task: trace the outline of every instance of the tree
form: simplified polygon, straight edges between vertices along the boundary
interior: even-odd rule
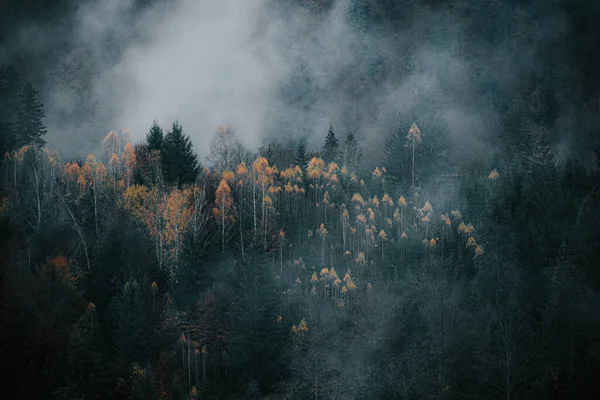
[[[231,190],[225,178],[223,177],[216,192],[215,207],[213,208],[213,212],[221,231],[221,243],[222,251],[224,251],[225,239],[226,231],[230,228],[235,216],[235,206],[231,194]]]
[[[403,130],[398,129],[386,140],[385,147],[385,153],[384,166],[387,172],[387,176],[393,181],[406,184],[406,175],[405,173],[408,167],[406,164],[407,163],[405,140]]]
[[[339,141],[336,137],[331,123],[325,140],[322,152],[322,158],[326,163],[330,163],[336,161],[338,156],[339,145]]]
[[[415,122],[413,122],[406,138],[410,143],[412,150],[412,177],[411,186],[414,187],[415,185],[415,148],[418,143],[421,143],[421,133]]]
[[[342,166],[352,169],[356,167],[361,158],[362,154],[361,150],[353,133],[351,131],[345,139],[343,148],[343,152],[341,156],[341,162]]]
[[[303,170],[305,170],[307,166],[309,161],[309,157],[306,148],[305,144],[303,139],[301,139],[296,149],[295,160],[296,165],[297,165]]]
[[[38,92],[31,83],[28,83],[21,94],[20,99],[20,105],[15,126],[16,139],[16,143],[18,147],[29,144],[45,145],[45,141],[43,137],[47,132],[46,128],[43,124],[42,120],[45,116],[42,103],[37,100],[37,96]]]
[[[210,143],[210,150],[207,159],[211,165],[211,167],[219,173],[221,173],[227,170],[232,171],[242,162],[250,162],[251,158],[250,152],[242,145],[236,137],[236,131],[229,125],[225,125],[217,128]]]
[[[176,121],[175,121],[170,132],[165,136],[162,154],[162,161],[164,177],[166,183],[180,186],[194,182],[201,169],[197,156],[193,151],[193,147],[190,137],[184,134],[182,126]]]
[[[155,150],[161,150],[163,145],[164,139],[164,134],[162,128],[158,125],[158,121],[154,120],[152,125],[149,131],[146,136],[145,142],[147,151],[150,153]]]

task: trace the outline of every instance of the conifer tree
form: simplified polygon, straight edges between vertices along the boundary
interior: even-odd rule
[[[19,110],[15,126],[16,140],[16,145],[19,147],[31,143],[41,145],[45,144],[43,137],[47,132],[46,128],[43,124],[42,120],[45,116],[42,103],[37,100],[38,92],[30,82],[25,87],[20,97]]]
[[[322,159],[327,163],[335,162],[337,160],[339,147],[339,141],[335,135],[331,122],[325,141],[322,152]]]
[[[146,148],[149,153],[155,150],[161,150],[163,145],[164,138],[164,134],[162,128],[158,124],[158,123],[155,119],[149,131],[146,136]]]
[[[170,184],[176,184],[180,186],[194,182],[201,169],[197,156],[193,151],[191,139],[183,133],[183,127],[176,121],[174,121],[171,132],[168,132],[164,139],[162,153],[162,162],[165,181]]]
[[[305,170],[307,166],[309,161],[309,157],[307,153],[306,147],[304,141],[304,139],[301,139],[296,149],[295,162],[302,170]]]

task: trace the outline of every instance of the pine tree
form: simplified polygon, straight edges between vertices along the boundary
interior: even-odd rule
[[[172,130],[165,135],[162,152],[162,158],[163,170],[165,181],[170,184],[176,184],[180,186],[194,182],[201,169],[197,156],[193,151],[193,146],[190,138],[183,133],[182,127],[177,121],[173,123]]]
[[[322,159],[327,163],[335,162],[337,159],[339,147],[339,141],[336,137],[333,128],[332,124],[330,124],[329,130],[326,137],[322,152]]]
[[[295,162],[302,170],[305,170],[307,166],[308,165],[309,159],[304,141],[304,139],[301,139],[296,149]]]
[[[38,92],[31,83],[28,83],[21,94],[20,99],[20,108],[18,114],[15,128],[16,138],[16,143],[18,147],[32,143],[44,146],[45,142],[42,137],[47,133],[46,127],[43,125],[42,120],[45,116],[42,103],[38,102],[37,97]]]
[[[149,153],[155,150],[161,150],[163,145],[164,139],[164,134],[162,128],[158,124],[158,123],[155,119],[149,131],[146,136],[146,148]]]

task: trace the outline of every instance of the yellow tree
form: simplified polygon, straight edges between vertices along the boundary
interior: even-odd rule
[[[241,162],[237,167],[236,173],[238,181],[236,185],[238,195],[237,195],[239,203],[238,207],[240,215],[239,216],[240,240],[242,259],[244,256],[244,242],[243,227],[244,215],[243,217],[244,205],[243,203],[244,199],[244,190],[247,185],[248,175],[248,169],[245,162]]]
[[[221,231],[221,235],[222,251],[224,251],[226,232],[230,224],[234,221],[236,212],[231,193],[231,190],[227,182],[223,177],[216,191],[215,206],[213,209],[213,215],[217,221]]]
[[[181,249],[183,235],[190,225],[192,213],[192,208],[189,201],[191,189],[180,190],[175,187],[169,195],[167,201],[167,206],[165,212],[165,240],[171,247],[171,254],[177,262],[179,250]]]
[[[387,235],[386,233],[382,228],[378,236],[380,240],[381,244],[381,258],[382,264],[384,261],[384,243],[386,239],[387,241]]]
[[[412,188],[415,184],[415,149],[417,144],[421,143],[422,139],[420,130],[414,121],[410,128],[408,133],[407,138],[412,148]]]
[[[269,166],[268,160],[264,157],[258,157],[253,164],[253,171],[255,179],[255,184],[253,187],[253,207],[254,213],[255,235],[257,232],[257,219],[256,212],[257,208],[256,201],[256,187],[260,187],[262,202],[262,222],[264,229],[264,242],[266,247],[266,237],[267,227],[266,221],[268,206],[266,203],[268,197],[266,194],[269,187],[273,182],[274,174],[276,173],[276,169]]]
[[[113,155],[119,154],[121,151],[121,143],[122,141],[120,135],[114,131],[110,131],[105,137],[102,142],[102,148],[103,152],[102,156],[102,160],[105,164],[109,163]]]
[[[314,200],[315,204],[317,203],[319,198],[318,195],[318,191],[320,184],[321,178],[324,172],[325,168],[325,164],[323,160],[319,158],[314,157],[310,161],[307,166],[306,170],[307,176],[313,183],[312,183],[314,191]]]
[[[135,167],[136,163],[136,156],[131,143],[128,142],[125,146],[121,158],[123,163],[124,171],[124,180],[127,188],[130,186],[133,178],[133,171]]]
[[[154,240],[157,259],[160,269],[162,269],[164,262],[165,236],[166,222],[164,217],[167,206],[165,198],[156,187],[151,190],[142,185],[131,185],[124,193],[123,205],[125,209],[131,212],[137,219],[141,221],[148,231],[150,235]]]
[[[100,232],[99,215],[99,195],[102,191],[107,175],[107,171],[103,163],[98,163],[94,155],[93,154],[89,154],[84,165],[83,165],[82,170],[85,180],[86,185],[89,189],[93,204],[94,218],[94,224],[96,236],[96,243],[99,244]]]

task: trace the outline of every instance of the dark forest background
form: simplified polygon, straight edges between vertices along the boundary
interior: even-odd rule
[[[330,124],[273,115],[256,149],[243,144],[244,126],[219,125],[201,141],[186,121],[147,121],[147,131],[133,139],[127,131],[112,130],[112,115],[87,94],[106,63],[118,62],[132,32],[120,28],[102,38],[111,50],[100,63],[71,34],[83,1],[2,1],[0,8],[0,361],[6,398],[59,399],[372,399],[468,398],[539,399],[600,398],[600,187],[600,55],[600,3],[581,1],[420,1],[352,0],[344,3],[348,25],[372,43],[387,42],[383,49],[356,47],[357,56],[325,83],[300,64],[276,92],[279,106],[300,113],[343,98],[343,105],[331,106]],[[308,15],[315,26],[325,22],[338,2],[322,0],[266,2],[273,16]],[[382,117],[376,110],[395,106],[370,100],[396,84],[409,94],[410,103]],[[445,48],[447,34],[461,39],[439,59],[420,56],[420,47]],[[150,7],[168,7],[169,1],[134,1],[128,19]],[[75,105],[66,112],[54,104],[55,93],[66,88]],[[476,110],[482,124],[465,123],[458,110]],[[425,79],[431,71],[444,71],[432,92]],[[24,26],[37,26],[43,37],[22,31]],[[443,28],[459,25],[459,36]]]

